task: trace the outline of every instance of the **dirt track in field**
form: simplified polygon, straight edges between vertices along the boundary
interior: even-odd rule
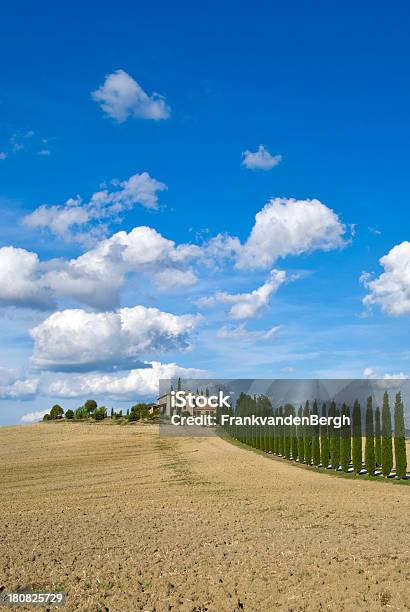
[[[8,591],[23,587],[41,591],[61,588],[68,593],[64,610],[125,612],[132,611],[235,612],[241,610],[256,612],[293,611],[373,611],[410,610],[410,537],[409,533],[410,487],[384,483],[348,480],[324,475],[242,449],[217,438],[187,439],[160,439],[156,426],[64,423],[0,428],[0,586]]]

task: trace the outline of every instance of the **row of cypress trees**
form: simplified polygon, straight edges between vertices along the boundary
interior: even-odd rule
[[[393,448],[395,460],[396,476],[400,478],[406,478],[407,464],[403,402],[400,393],[396,393],[394,409],[394,439],[392,435],[391,413],[388,393],[384,392],[382,410],[377,406],[374,411],[372,397],[368,398],[365,413],[365,418],[362,422],[362,411],[359,401],[355,401],[351,412],[349,406],[345,403],[339,408],[333,400],[327,408],[326,402],[322,404],[320,414],[317,400],[310,406],[309,400],[297,412],[290,403],[273,410],[269,398],[263,395],[253,396],[242,393],[238,399],[235,410],[235,416],[291,416],[308,417],[313,414],[323,417],[340,417],[344,415],[350,418],[350,424],[337,428],[325,425],[278,425],[274,426],[230,425],[226,426],[228,433],[239,440],[253,447],[306,464],[337,470],[352,471],[359,474],[365,469],[370,475],[380,471],[387,477],[393,469]],[[363,464],[363,423],[365,428],[364,459]]]

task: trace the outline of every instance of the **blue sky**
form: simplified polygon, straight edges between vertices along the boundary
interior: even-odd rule
[[[152,14],[123,3],[109,9],[74,4],[69,13],[46,3],[40,15],[27,6],[1,19],[0,163],[0,308],[0,423],[18,422],[24,414],[43,410],[58,400],[64,407],[80,405],[89,394],[110,405],[129,405],[132,399],[151,395],[156,375],[192,367],[216,377],[352,377],[409,374],[410,261],[408,194],[410,80],[408,31],[410,11],[400,2],[392,13],[374,4],[340,14],[318,4],[314,15],[296,3],[287,14],[279,4],[255,14],[172,14],[160,4]],[[154,254],[159,236],[176,244],[161,242],[161,253],[148,265],[134,258],[118,264],[118,232],[150,227],[133,235],[133,248]],[[110,75],[120,75],[117,105],[127,116],[123,121],[101,107],[108,94]],[[282,157],[271,169],[247,167],[245,151],[256,154],[261,144],[272,157]],[[74,214],[91,216],[85,225],[55,225],[67,209],[67,199],[78,197]],[[256,305],[252,292],[265,285],[274,269],[285,273],[285,279]],[[102,190],[119,211],[87,207],[92,195]],[[219,234],[230,234],[234,251],[214,254],[212,239]],[[144,185],[127,200],[124,183],[137,174]],[[253,247],[247,245],[258,212],[268,206]],[[105,240],[104,271],[95,268],[97,247]],[[196,245],[182,256],[178,245]],[[234,305],[250,307],[235,317]],[[85,253],[86,265],[74,263]],[[373,274],[359,283],[363,271]],[[85,344],[76,342],[75,328]]]

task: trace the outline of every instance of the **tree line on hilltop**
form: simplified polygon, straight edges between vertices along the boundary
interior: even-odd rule
[[[107,418],[118,419],[124,422],[130,422],[142,420],[156,420],[159,415],[156,409],[150,411],[150,405],[145,403],[139,403],[126,410],[125,415],[121,409],[116,411],[112,407],[108,418],[108,412],[106,406],[99,406],[95,400],[89,399],[81,406],[74,410],[70,409],[64,410],[59,404],[55,404],[43,418],[44,421],[59,420],[63,419],[67,420],[82,421],[90,419],[101,421]]]

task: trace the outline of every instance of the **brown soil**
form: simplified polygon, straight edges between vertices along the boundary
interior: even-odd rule
[[[61,423],[0,428],[0,542],[0,586],[8,591],[26,587],[41,591],[62,588],[67,594],[66,610],[125,612],[132,611],[235,612],[240,610],[260,612],[410,610],[409,524],[410,487],[383,483],[336,478],[253,453],[216,438],[160,438],[156,426]]]

